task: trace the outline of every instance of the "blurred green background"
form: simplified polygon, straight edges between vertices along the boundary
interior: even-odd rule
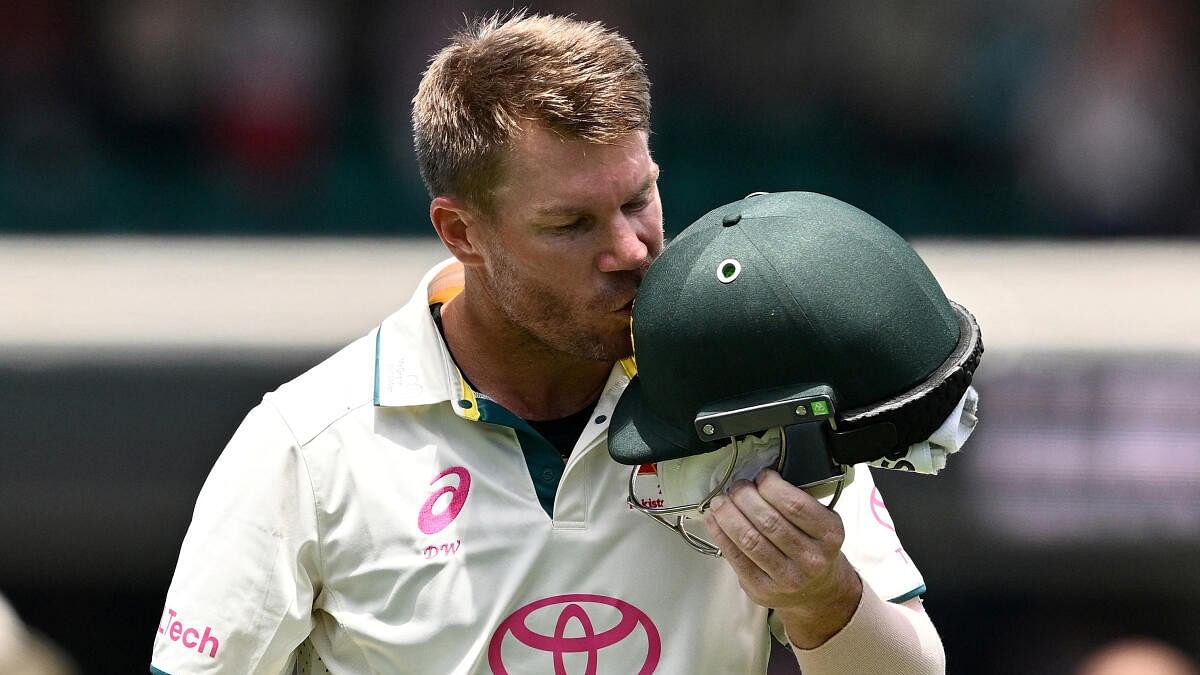
[[[804,189],[830,193],[876,214],[905,235],[1194,235],[1200,228],[1197,194],[1197,9],[1183,0],[1094,0],[1052,3],[970,0],[963,2],[688,2],[530,3],[533,11],[575,12],[616,25],[644,53],[654,85],[653,148],[663,169],[662,190],[670,228],[676,232],[707,207],[756,190]],[[511,6],[485,2],[420,3],[139,0],[85,2],[5,2],[0,20],[0,232],[426,234],[425,198],[411,158],[408,103],[427,58],[464,18]]]

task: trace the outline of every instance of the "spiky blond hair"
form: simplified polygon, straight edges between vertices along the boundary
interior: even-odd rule
[[[649,84],[641,57],[628,40],[599,23],[554,16],[526,16],[523,11],[507,16],[497,14],[475,21],[451,37],[448,45],[433,56],[414,97],[412,118],[415,150],[421,175],[431,196],[454,196],[489,211],[491,193],[500,178],[502,153],[530,123],[541,125],[564,136],[596,143],[609,143],[630,132],[649,129],[650,105]]]

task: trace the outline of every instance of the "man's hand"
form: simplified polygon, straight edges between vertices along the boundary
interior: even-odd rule
[[[840,516],[807,493],[784,480],[777,472],[768,469],[760,473],[754,482],[737,481],[727,495],[715,498],[704,518],[705,525],[738,577],[742,588],[755,603],[775,610],[795,648],[812,649],[822,644],[847,624],[858,605],[862,592],[862,581],[841,552],[845,534]]]

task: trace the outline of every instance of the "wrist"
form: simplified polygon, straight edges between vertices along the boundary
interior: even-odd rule
[[[802,603],[793,606],[773,608],[785,631],[792,646],[801,649],[813,649],[823,644],[839,632],[848,624],[858,608],[863,592],[862,582],[857,572],[843,556],[839,560],[822,592],[812,595]]]
[[[921,609],[883,601],[869,586],[864,586],[859,605],[849,622],[836,634],[815,648],[806,648],[793,644],[793,650],[803,673],[816,675],[946,675],[945,655],[939,636],[927,614]]]

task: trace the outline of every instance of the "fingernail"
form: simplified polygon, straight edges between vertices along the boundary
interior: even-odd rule
[[[710,509],[716,509],[720,508],[725,503],[726,499],[723,495],[719,495],[714,497],[710,503]]]

